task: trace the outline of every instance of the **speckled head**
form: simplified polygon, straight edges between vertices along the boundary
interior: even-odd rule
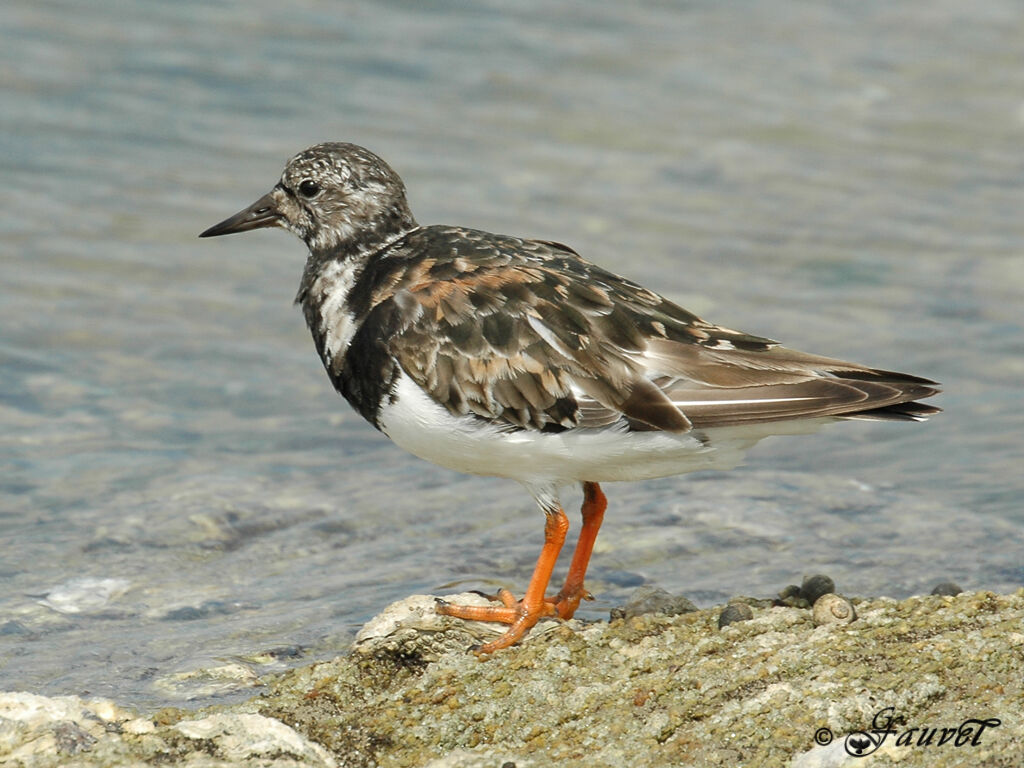
[[[314,146],[299,153],[289,160],[278,184],[266,195],[244,210],[203,232],[200,237],[209,237],[268,227],[281,227],[289,230],[306,242],[313,254],[360,253],[377,248],[417,226],[407,204],[403,181],[383,160],[364,148],[350,143],[331,142]]]

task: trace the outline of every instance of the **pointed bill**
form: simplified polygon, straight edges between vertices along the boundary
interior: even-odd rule
[[[199,237],[204,238],[236,233],[262,228],[281,226],[282,215],[278,209],[274,193],[270,192],[245,209],[202,232]]]

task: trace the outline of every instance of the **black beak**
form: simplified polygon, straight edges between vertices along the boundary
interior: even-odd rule
[[[278,226],[281,220],[281,215],[277,208],[272,192],[265,195],[247,208],[202,232],[199,237],[204,238],[236,233],[262,228]]]

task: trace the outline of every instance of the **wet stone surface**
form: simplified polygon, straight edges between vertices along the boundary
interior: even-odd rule
[[[754,618],[718,630],[720,607],[675,615],[645,614],[592,624],[544,622],[520,644],[481,662],[464,645],[482,630],[428,615],[431,596],[418,596],[395,604],[367,625],[352,653],[263,680],[264,692],[244,703],[194,712],[167,709],[146,717],[103,699],[50,698],[24,693],[0,694],[0,762],[38,768],[132,764],[206,766],[216,765],[489,768],[510,763],[523,767],[563,764],[659,766],[672,765],[844,766],[843,743],[893,713],[894,734],[913,728],[962,728],[971,718],[987,722],[972,746],[934,748],[896,744],[897,734],[878,747],[878,758],[905,768],[1005,765],[1024,750],[1024,725],[1015,714],[1024,695],[1024,590],[1008,596],[984,592],[905,599],[857,599],[857,621],[816,627],[808,610],[750,600],[732,602],[750,610]]]

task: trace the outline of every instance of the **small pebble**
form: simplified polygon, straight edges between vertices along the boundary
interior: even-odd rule
[[[753,617],[753,612],[749,605],[742,603],[730,603],[724,608],[719,617],[718,622],[718,627],[720,630],[732,623],[751,620]]]
[[[689,600],[682,596],[675,596],[663,589],[649,586],[643,586],[635,590],[624,605],[612,609],[610,613],[611,619],[626,619],[649,614],[659,614],[671,616],[697,611],[696,606]]]
[[[801,594],[807,601],[809,605],[813,606],[820,597],[829,593],[835,593],[836,588],[833,580],[826,575],[820,574],[815,574],[804,579],[800,589]]]
[[[778,597],[774,602],[775,605],[781,605],[793,608],[798,608],[809,609],[811,606],[803,596],[799,585],[789,585],[778,593]]]
[[[939,584],[931,591],[931,595],[955,596],[963,592],[962,588],[954,582],[950,582],[946,581]]]
[[[854,621],[857,617],[854,607],[850,601],[839,595],[829,593],[819,597],[814,604],[812,613],[813,623],[817,626],[829,624],[846,624]]]

